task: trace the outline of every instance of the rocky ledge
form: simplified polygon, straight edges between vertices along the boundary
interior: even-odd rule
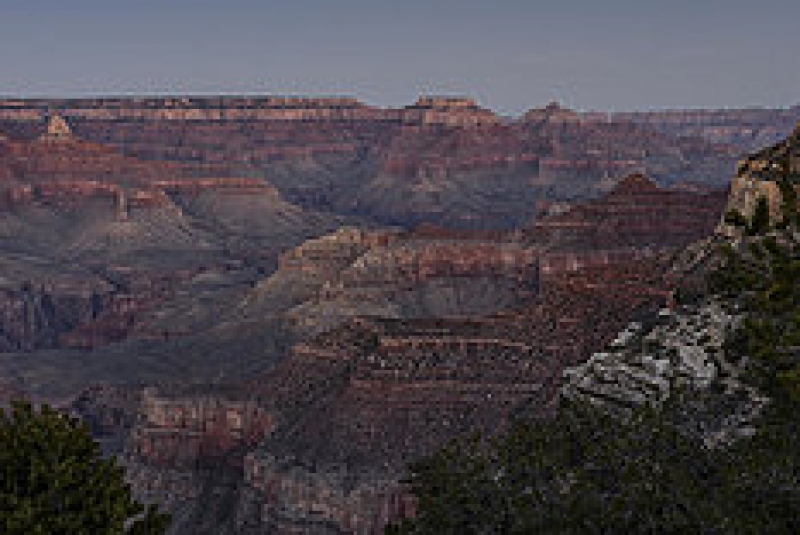
[[[637,406],[644,404],[658,405],[681,389],[704,393],[715,388],[728,403],[705,410],[703,415],[688,424],[712,445],[754,432],[753,424],[766,400],[754,389],[744,384],[739,378],[743,371],[743,363],[733,361],[723,348],[726,337],[741,321],[740,317],[714,299],[699,305],[686,306],[674,311],[665,309],[647,323],[630,323],[604,351],[595,353],[587,362],[564,371],[565,383],[561,393],[566,398],[587,401],[615,413],[624,415]]]

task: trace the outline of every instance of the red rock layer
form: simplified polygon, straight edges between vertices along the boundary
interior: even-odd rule
[[[578,204],[562,213],[545,217],[535,223],[529,231],[531,237],[538,241],[548,242],[560,248],[592,250],[622,247],[648,248],[656,250],[684,246],[710,235],[721,217],[728,193],[722,190],[699,194],[682,190],[660,188],[652,181],[641,175],[632,175],[620,182],[610,194],[597,200]]]

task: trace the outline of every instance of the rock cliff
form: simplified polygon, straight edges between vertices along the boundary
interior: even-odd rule
[[[613,265],[552,275],[535,300],[513,312],[455,318],[403,319],[353,318],[294,347],[289,357],[261,379],[222,390],[206,385],[191,395],[180,397],[176,414],[194,414],[210,394],[223,406],[245,395],[273,426],[260,444],[244,455],[243,470],[228,468],[223,489],[218,460],[201,469],[189,462],[160,464],[140,449],[130,448],[127,458],[140,494],[170,505],[178,512],[184,529],[203,534],[203,503],[219,507],[216,529],[228,529],[232,533],[379,533],[387,522],[413,513],[414,504],[398,481],[407,462],[477,428],[498,432],[516,411],[545,411],[554,402],[561,370],[606,344],[628,321],[669,302],[669,290],[657,262]],[[185,433],[181,418],[157,420],[150,416],[140,419],[131,436],[148,438],[150,452],[195,452],[195,432]],[[366,242],[351,233],[349,244]],[[154,395],[159,399],[173,399],[166,391]],[[294,258],[295,267],[309,260]],[[229,454],[225,463],[240,456]]]
[[[780,214],[781,195],[777,182],[785,172],[784,166],[788,163],[789,171],[792,175],[796,190],[800,193],[800,121],[794,131],[788,138],[781,142],[764,149],[741,161],[738,167],[737,174],[732,183],[731,192],[726,210],[736,210],[747,217],[752,216],[759,197],[767,198],[771,216],[776,220]],[[726,229],[729,234],[733,230],[722,224],[721,229]]]
[[[571,250],[629,248],[662,250],[683,247],[712,233],[722,214],[728,195],[724,189],[698,193],[682,190],[661,188],[650,179],[640,174],[633,174],[620,181],[609,194],[596,200],[576,204],[565,208],[558,213],[541,217],[526,231],[532,239],[554,244],[559,249]]]

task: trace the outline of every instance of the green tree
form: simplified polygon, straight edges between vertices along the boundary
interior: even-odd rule
[[[9,535],[155,535],[165,533],[169,523],[169,516],[159,513],[153,505],[147,508],[133,499],[122,468],[114,458],[104,459],[97,444],[92,438],[85,424],[45,406],[38,410],[27,403],[15,402],[10,410],[0,409],[0,532]]]
[[[726,448],[712,449],[676,425],[686,407],[679,396],[660,409],[642,407],[625,419],[609,416],[604,411],[580,404],[565,404],[556,419],[520,422],[505,435],[488,441],[475,438],[449,447],[412,465],[408,481],[418,501],[418,515],[386,529],[391,535],[622,535],[677,533],[719,535],[753,535],[767,533],[797,533],[800,527],[800,457],[796,445],[800,439],[799,421],[773,409],[758,434]]]

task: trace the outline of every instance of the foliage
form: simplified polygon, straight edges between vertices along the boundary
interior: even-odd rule
[[[781,216],[774,226],[757,221],[762,217],[757,210],[750,220],[740,214],[733,214],[728,220],[735,221],[746,232],[737,248],[729,244],[722,249],[723,261],[721,267],[710,276],[710,286],[713,291],[734,301],[746,317],[742,329],[729,341],[728,348],[738,354],[744,354],[753,360],[752,371],[754,380],[771,395],[800,394],[800,218],[797,211],[797,197],[794,187],[788,179],[788,163],[785,163],[784,179],[779,182],[782,201],[780,209]],[[758,206],[765,204],[765,200],[761,198]]]
[[[10,410],[0,409],[0,532],[9,535],[113,535],[157,535],[165,532],[170,518],[157,512],[154,507],[147,508],[133,500],[122,469],[114,458],[104,459],[85,425],[44,405],[38,410],[27,403],[15,402]]]
[[[505,436],[482,442],[476,439],[460,444],[451,444],[446,449],[411,466],[410,484],[418,499],[419,515],[386,530],[393,535],[503,534],[618,534],[691,533],[721,534],[790,533],[800,529],[800,520],[795,513],[800,502],[800,458],[794,445],[800,438],[796,418],[792,426],[777,425],[728,449],[708,449],[699,439],[679,432],[672,417],[680,409],[677,401],[660,409],[640,408],[628,419],[618,419],[590,406],[565,405],[555,420],[519,423]]]

